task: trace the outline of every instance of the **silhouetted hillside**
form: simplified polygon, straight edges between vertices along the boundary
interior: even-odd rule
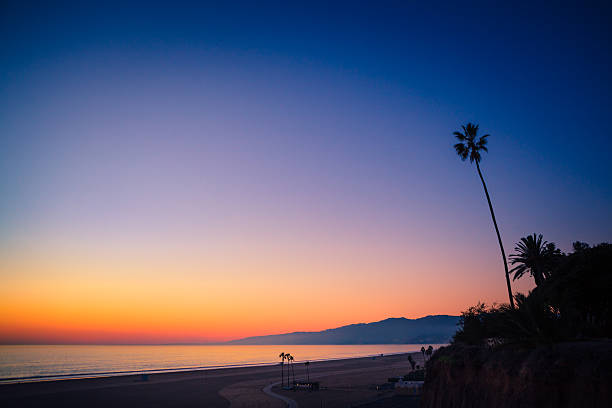
[[[401,344],[430,343],[435,344],[448,343],[457,329],[458,316],[436,315],[416,319],[396,318],[390,318],[378,322],[354,324],[317,332],[297,332],[284,334],[250,337],[228,342],[228,344],[256,345],[311,344]]]

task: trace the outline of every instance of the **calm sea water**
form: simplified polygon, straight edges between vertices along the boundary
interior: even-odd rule
[[[267,345],[257,346],[227,345],[164,345],[160,346],[136,345],[0,345],[0,381],[4,382],[22,379],[33,380],[122,374],[127,373],[156,372],[238,366],[273,364],[278,363],[278,353],[289,352],[294,356],[295,362],[345,358],[417,351],[421,349],[422,344],[407,344],[403,345],[291,345],[273,346]]]

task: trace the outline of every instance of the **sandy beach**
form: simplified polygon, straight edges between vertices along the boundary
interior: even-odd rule
[[[280,408],[288,405],[282,400],[266,393],[262,390],[271,384],[270,391],[289,399],[301,407],[341,407],[365,404],[369,407],[378,406],[392,406],[400,398],[403,406],[416,406],[417,402],[413,396],[397,395],[393,390],[377,391],[373,386],[386,382],[388,377],[404,375],[410,371],[407,354],[315,362],[310,363],[310,380],[320,382],[322,389],[318,391],[284,391],[278,387],[282,375],[278,366],[245,367],[157,374],[151,374],[145,382],[139,375],[120,376],[103,378],[51,381],[0,385],[0,404],[4,407],[145,407],[263,407]],[[294,368],[296,379],[306,378],[304,364],[296,363]],[[423,363],[421,353],[412,353],[418,365]]]

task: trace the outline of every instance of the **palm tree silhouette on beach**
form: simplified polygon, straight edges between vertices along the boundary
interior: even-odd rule
[[[500,247],[502,257],[505,271],[508,294],[511,307],[514,309],[514,301],[512,293],[506,256],[491,201],[479,164],[481,157],[481,152],[488,152],[487,146],[487,139],[490,135],[486,134],[478,138],[478,133],[479,125],[470,123],[462,127],[463,133],[457,130],[452,134],[460,141],[453,146],[457,153],[464,162],[468,157],[471,163],[475,162],[478,173],[483,186]]]
[[[290,364],[288,367],[288,384],[289,382],[289,366],[291,369],[292,376],[293,380],[293,383],[295,383],[295,379],[294,368],[293,364],[294,358],[293,356],[289,354],[288,359],[288,360]]]
[[[550,277],[549,267],[551,266],[552,259],[559,251],[554,243],[549,243],[543,239],[542,233],[538,235],[534,234],[522,238],[515,248],[515,254],[510,255],[511,265],[519,264],[509,271],[514,273],[513,281],[520,278],[528,271],[533,277],[537,286],[540,286],[546,279]]]
[[[283,359],[282,360],[280,364],[281,366],[281,388],[284,384],[284,362],[286,358],[286,354],[283,352],[282,351],[279,355],[279,358]]]

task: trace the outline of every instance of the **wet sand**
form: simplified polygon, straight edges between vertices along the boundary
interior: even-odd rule
[[[281,377],[280,365],[221,369],[155,374],[150,374],[147,381],[143,381],[140,376],[134,375],[89,379],[50,381],[0,385],[0,407],[103,407],[107,408],[138,407],[257,407],[283,408],[287,404],[266,394],[261,390],[268,384],[280,382]],[[369,403],[396,395],[393,391],[380,392],[373,389],[374,385],[386,382],[388,377],[406,374],[410,370],[406,354],[389,356],[315,362],[310,363],[310,380],[320,382],[323,389],[315,392],[301,391],[283,391],[277,386],[272,390],[295,400],[300,407],[317,406],[333,407]],[[294,366],[296,380],[305,378],[306,372],[303,364],[297,362]],[[412,353],[418,364],[422,364],[420,353]]]

